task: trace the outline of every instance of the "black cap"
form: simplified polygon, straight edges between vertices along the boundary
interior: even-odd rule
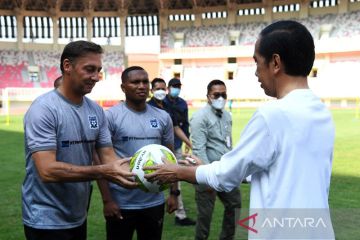
[[[168,87],[176,85],[182,85],[180,80],[176,78],[172,78],[168,83]]]

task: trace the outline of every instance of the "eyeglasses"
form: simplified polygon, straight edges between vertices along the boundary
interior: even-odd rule
[[[222,98],[227,99],[227,94],[225,93],[216,93],[212,94],[209,96],[213,96],[214,99],[219,99],[217,98],[224,97]]]

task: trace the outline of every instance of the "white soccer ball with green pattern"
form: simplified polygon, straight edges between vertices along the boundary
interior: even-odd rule
[[[139,188],[147,192],[152,192],[157,193],[169,188],[169,184],[165,184],[159,185],[157,181],[151,183],[147,181],[144,177],[144,175],[153,172],[152,170],[143,170],[143,167],[147,166],[151,166],[160,164],[164,164],[163,159],[164,157],[169,163],[177,164],[176,158],[170,150],[164,146],[156,144],[151,144],[146,146],[145,146],[138,150],[132,157],[130,161],[130,168],[132,172],[136,174],[135,179],[139,184]]]

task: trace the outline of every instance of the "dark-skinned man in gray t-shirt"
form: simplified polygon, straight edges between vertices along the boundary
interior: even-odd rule
[[[173,125],[170,117],[168,113],[160,109],[154,107],[146,103],[149,92],[149,80],[147,72],[141,67],[137,66],[133,66],[124,70],[122,74],[122,82],[121,87],[126,97],[125,103],[120,103],[106,111],[106,116],[108,120],[112,140],[116,154],[121,158],[133,155],[138,149],[149,144],[161,144],[174,151],[174,138]],[[138,240],[161,240],[163,222],[165,201],[163,192],[153,193],[145,192],[139,189],[129,190],[113,184],[108,184],[103,181],[98,181],[103,198],[104,206],[104,213],[106,221],[107,240],[131,240],[136,230]],[[180,193],[177,189],[177,184],[173,184],[167,202],[167,212],[171,213],[177,209],[177,197]]]

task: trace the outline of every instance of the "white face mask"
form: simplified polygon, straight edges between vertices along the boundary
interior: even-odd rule
[[[226,99],[222,98],[224,97],[220,97],[217,99],[211,99],[211,103],[212,107],[216,109],[217,110],[223,110],[225,106],[226,102]]]
[[[166,91],[159,89],[161,90],[156,90],[153,94],[156,99],[161,101],[165,99],[166,95]]]

